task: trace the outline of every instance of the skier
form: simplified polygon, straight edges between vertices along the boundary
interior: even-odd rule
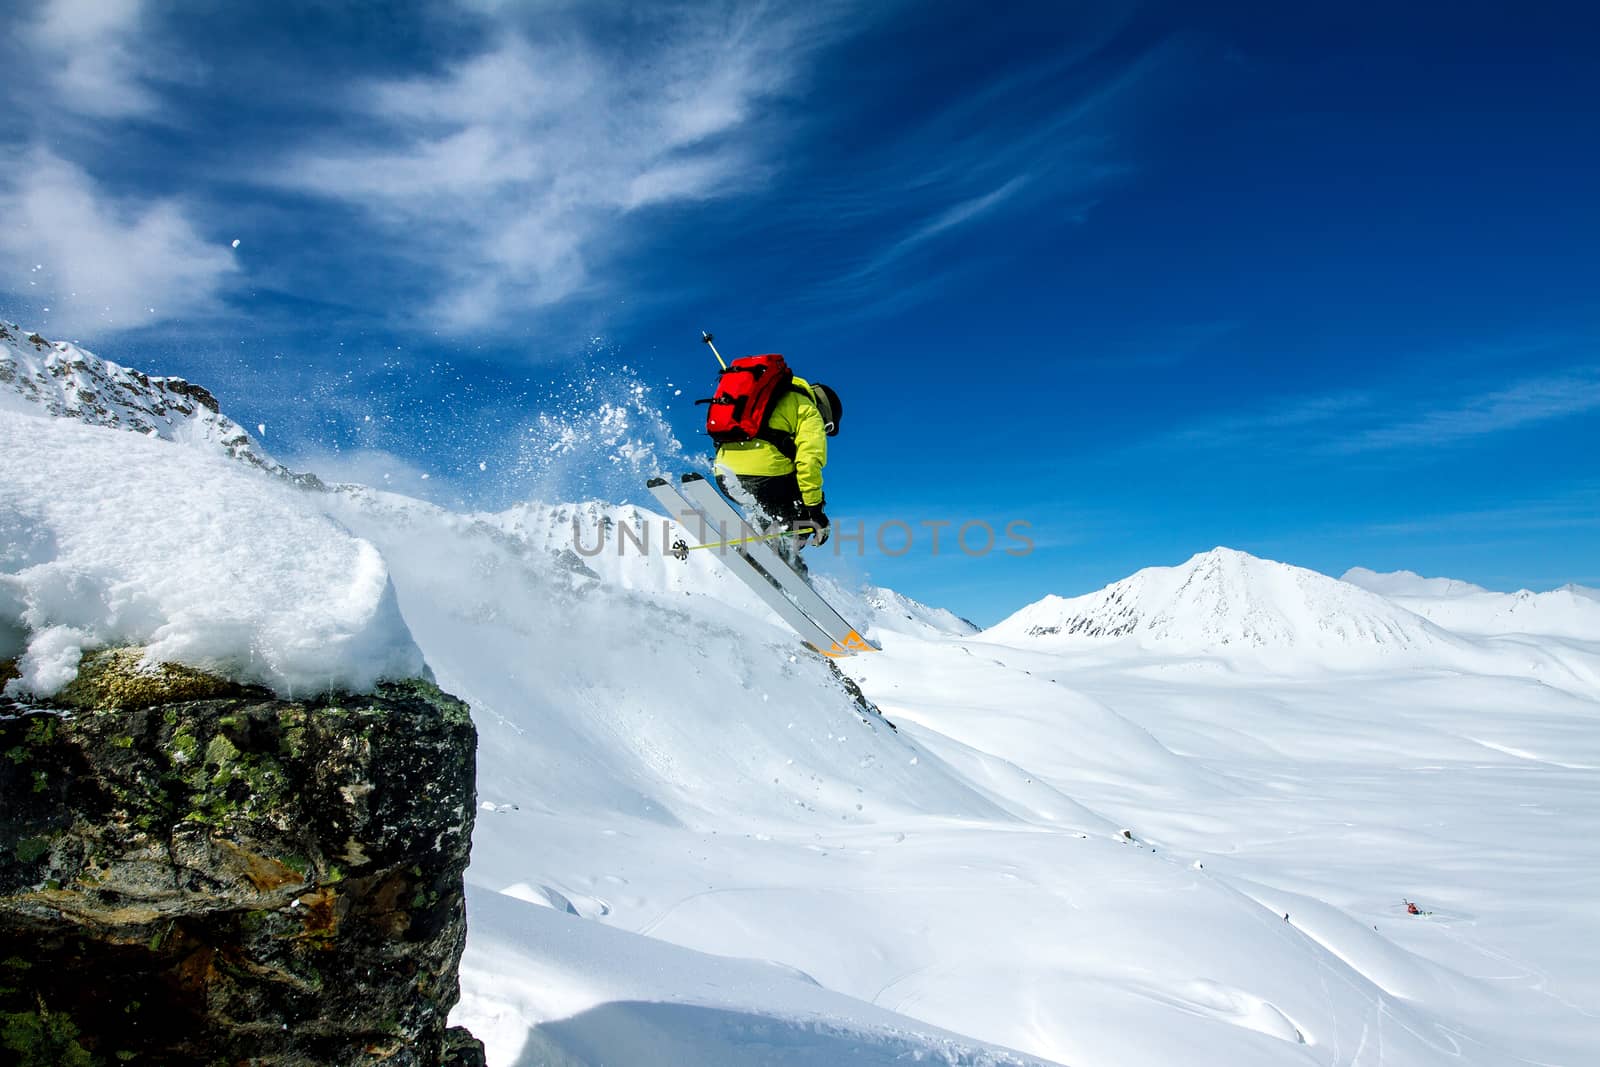
[[[807,542],[822,545],[829,539],[830,523],[826,514],[822,470],[827,460],[827,438],[837,435],[843,406],[837,393],[827,385],[809,382],[795,375],[769,403],[758,431],[745,440],[720,440],[715,459],[718,484],[767,525],[783,523],[803,530],[795,548]]]

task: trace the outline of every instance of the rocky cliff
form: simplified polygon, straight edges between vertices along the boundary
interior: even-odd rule
[[[0,319],[0,402],[12,396],[49,415],[85,424],[119,429],[214,451],[311,489],[323,485],[314,475],[296,473],[271,458],[242,426],[221,412],[217,399],[205,388],[175,376],[153,376],[100,357],[69,342],[51,340]]]
[[[383,686],[363,697],[329,692],[288,701],[177,666],[142,667],[138,650],[117,650],[87,657],[77,680],[48,705],[0,702],[0,1062],[33,1065],[433,1065],[482,1063],[481,1045],[445,1020],[458,995],[457,968],[465,937],[463,882],[473,824],[475,734],[466,706],[423,681]]]

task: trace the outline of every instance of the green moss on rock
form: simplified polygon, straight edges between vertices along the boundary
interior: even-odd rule
[[[46,1011],[42,1005],[38,1011],[0,1014],[0,1048],[14,1055],[7,1061],[20,1067],[94,1067],[95,1060],[78,1041],[79,1031],[70,1017],[62,1013]]]
[[[194,733],[185,728],[180,728],[172,735],[170,750],[175,761],[184,764],[194,763],[200,753],[200,743]]]
[[[20,840],[14,845],[14,851],[17,861],[22,864],[31,864],[45,855],[49,852],[51,845],[50,839],[45,837],[28,837]]]
[[[145,664],[142,649],[123,648],[103,650],[87,654],[80,664],[77,677],[54,698],[56,703],[78,709],[112,709],[129,710],[183,701],[222,698],[239,695],[243,689],[240,685],[196,669],[172,663]]]
[[[0,719],[0,918],[0,1015],[14,1019],[17,1041],[38,1044],[46,1024],[61,1018],[94,1060],[75,1061],[57,1026],[45,1063],[269,1063],[277,1067],[436,1067],[483,1063],[480,1045],[447,1025],[465,927],[461,879],[473,827],[474,734],[466,707],[427,681],[387,685],[369,694],[330,693],[290,702],[242,687],[222,698],[190,699],[191,689],[163,704],[133,707],[121,684],[77,694],[87,707],[28,706]],[[85,685],[121,671],[148,676],[134,649],[96,659]],[[27,1061],[16,1049],[0,1047],[0,1067]]]

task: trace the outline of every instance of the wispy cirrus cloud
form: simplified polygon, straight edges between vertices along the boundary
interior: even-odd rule
[[[1578,368],[1569,373],[1526,379],[1501,388],[1441,403],[1397,418],[1387,414],[1376,424],[1325,443],[1328,450],[1337,453],[1355,453],[1394,449],[1441,447],[1488,435],[1593,411],[1600,410],[1600,367]]]
[[[973,221],[997,208],[1024,188],[1029,176],[1020,175],[1006,180],[996,188],[966,198],[936,210],[932,216],[889,245],[844,279],[848,282],[859,282],[882,272],[917,249],[945,232]]]
[[[920,91],[920,68],[881,52],[898,5],[774,5],[736,0],[640,6],[445,0],[374,17],[338,11],[317,16],[348,30],[305,52],[265,55],[293,38],[294,17],[205,13],[182,19],[147,0],[36,0],[21,21],[29,91],[0,89],[0,101],[17,104],[0,129],[15,151],[48,142],[52,159],[76,172],[50,216],[63,221],[74,198],[91,237],[109,237],[139,216],[170,223],[159,237],[169,249],[224,215],[261,252],[251,270],[260,287],[288,298],[331,302],[358,314],[455,333],[516,334],[561,305],[581,315],[625,301],[750,304],[749,293],[791,312],[874,313],[927,298],[958,276],[1014,255],[1005,245],[970,256],[948,254],[963,237],[1046,204],[1056,223],[1083,215],[1097,186],[1125,171],[1106,145],[1126,103],[1160,72],[1163,48],[1117,59],[1099,53],[1127,19],[1098,13],[1015,65],[964,83],[962,92]],[[191,300],[174,299],[169,285],[113,285],[111,265],[53,261],[53,314],[76,292],[121,293],[90,320],[103,332],[135,322],[123,306],[205,307],[222,289],[214,249],[197,255]],[[155,160],[183,130],[206,130],[200,149],[186,158]],[[402,43],[391,55],[365,43],[377,20]],[[37,184],[11,174],[10,193],[38,198]],[[172,93],[174,84],[209,80],[212,94]],[[955,63],[963,47],[951,40],[934,51]],[[838,143],[855,138],[845,167]],[[214,55],[198,45],[220,35]],[[106,162],[126,151],[128,168]],[[884,64],[863,72],[866,54]]]
[[[398,253],[433,266],[438,276],[426,314],[455,330],[475,330],[506,316],[553,305],[595,284],[595,264],[626,242],[629,221],[644,209],[701,202],[757,187],[772,165],[763,153],[772,139],[768,104],[791,85],[810,53],[827,42],[833,29],[827,7],[795,6],[766,11],[715,4],[659,8],[633,28],[624,47],[575,18],[546,20],[533,29],[500,9],[486,15],[486,46],[438,73],[371,82],[356,89],[350,103],[359,121],[292,154],[272,180],[279,186],[337,203],[365,215],[396,243]]]
[[[817,183],[803,209],[777,221],[778,247],[809,252],[821,275],[797,291],[798,303],[866,314],[887,311],[924,301],[958,278],[985,265],[972,257],[948,254],[951,243],[989,223],[1031,212],[1041,234],[1083,222],[1106,187],[1134,170],[1118,138],[1136,123],[1141,97],[1163,83],[1187,51],[1176,39],[1119,60],[1104,55],[1123,27],[1122,15],[1098,11],[1074,34],[1072,45],[998,73],[978,91],[952,98],[855,160],[848,172]],[[1017,250],[1009,244],[987,250],[986,260],[1002,261]]]
[[[1286,398],[1268,407],[1250,412],[1218,416],[1180,428],[1170,435],[1171,439],[1186,446],[1201,447],[1221,447],[1249,443],[1262,438],[1310,433],[1319,434],[1354,417],[1359,417],[1374,410],[1380,399],[1367,391],[1347,390],[1327,394]]]
[[[1407,520],[1369,523],[1359,528],[1362,534],[1403,535],[1475,535],[1516,536],[1539,531],[1600,528],[1600,482],[1577,485],[1555,493],[1507,502],[1505,506],[1445,512]]]
[[[1398,451],[1424,452],[1464,444],[1484,437],[1600,410],[1600,366],[1579,365],[1563,371],[1447,395],[1418,396],[1414,391],[1345,390],[1319,395],[1288,397],[1255,411],[1216,417],[1179,428],[1166,439],[1187,447],[1247,447],[1270,444],[1285,452],[1327,457]]]

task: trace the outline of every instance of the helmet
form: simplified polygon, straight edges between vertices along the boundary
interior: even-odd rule
[[[812,390],[828,436],[836,436],[842,416],[842,403],[837,393],[829,386],[819,383],[812,383]]]

